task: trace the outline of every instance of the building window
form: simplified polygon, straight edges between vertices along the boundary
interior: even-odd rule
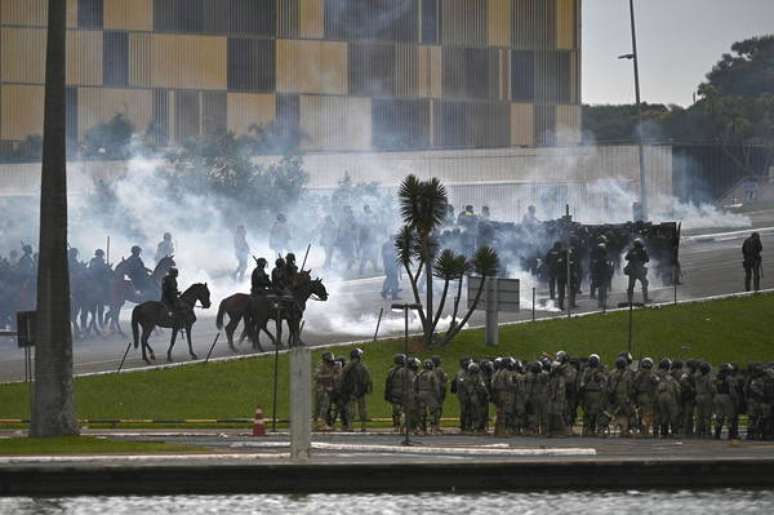
[[[418,41],[418,0],[325,0],[325,35],[327,39],[414,42]]]
[[[91,29],[101,29],[103,26],[103,0],[78,0],[77,12],[78,24],[78,28]]]
[[[441,18],[439,14],[439,0],[421,0],[421,25],[422,35],[421,40],[422,44],[438,44],[440,40]]]
[[[396,82],[396,58],[395,45],[375,44],[353,44],[349,44],[349,90],[352,95],[371,96],[395,96]]]
[[[275,40],[268,40],[241,38],[228,38],[228,89],[236,91],[246,91],[269,92],[274,91],[276,79],[275,68]]]
[[[202,33],[204,28],[204,19],[205,5],[204,0],[154,0],[154,30],[163,32]]]
[[[115,32],[107,31],[103,33],[103,82],[105,86],[126,86],[128,83],[128,33],[124,32]]]
[[[270,36],[274,36],[276,32],[277,0],[229,0],[229,7],[230,12],[229,23],[229,34],[246,34]]]
[[[535,96],[535,57],[533,52],[527,51],[512,51],[512,64],[511,68],[512,76],[512,100],[530,102],[534,100]]]
[[[419,149],[428,147],[430,139],[430,100],[408,100],[374,99],[372,105],[372,144],[375,149],[384,150]]]

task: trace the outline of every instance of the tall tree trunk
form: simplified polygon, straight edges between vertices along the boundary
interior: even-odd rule
[[[70,290],[67,259],[67,234],[68,226],[66,160],[66,103],[65,99],[66,41],[66,2],[59,0],[48,0],[48,23],[42,169],[41,183],[40,238],[37,296],[37,320],[35,338],[35,384],[31,418],[30,435],[34,437],[77,435],[79,430],[75,414],[72,369],[72,338],[70,322]]]

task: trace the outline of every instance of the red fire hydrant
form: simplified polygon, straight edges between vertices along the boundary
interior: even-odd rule
[[[266,434],[263,418],[263,413],[261,409],[257,407],[255,414],[254,422],[254,426],[252,436],[257,437],[265,436]]]

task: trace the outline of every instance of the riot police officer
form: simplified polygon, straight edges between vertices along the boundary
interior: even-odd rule
[[[256,267],[253,272],[251,278],[251,296],[263,295],[269,290],[271,289],[271,281],[268,275],[265,271],[267,264],[267,260],[262,257],[255,260],[256,262]]]
[[[760,287],[761,256],[762,246],[758,232],[753,232],[744,242],[742,247],[743,259],[743,266],[745,273],[745,291],[751,291],[751,278],[753,281],[753,286],[755,291],[759,291]]]
[[[627,292],[630,302],[632,298],[636,281],[640,281],[642,288],[644,304],[648,302],[648,286],[647,273],[648,269],[645,265],[649,262],[649,256],[640,239],[636,239],[632,247],[626,255],[627,264],[624,268],[624,272],[628,277],[628,283]]]

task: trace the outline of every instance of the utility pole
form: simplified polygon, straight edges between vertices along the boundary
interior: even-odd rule
[[[632,57],[634,66],[635,86],[636,101],[638,114],[638,124],[637,129],[638,149],[640,176],[640,205],[642,220],[647,222],[648,216],[648,204],[645,175],[644,153],[642,131],[642,114],[639,73],[638,55],[636,37],[636,29],[634,7],[634,0],[629,0],[630,7],[632,45]]]

